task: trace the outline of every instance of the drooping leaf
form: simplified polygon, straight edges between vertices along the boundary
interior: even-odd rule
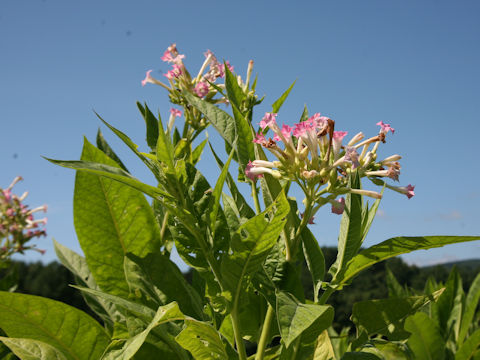
[[[296,82],[296,79],[290,86],[272,105],[272,113],[278,113],[278,112],[283,104],[284,103]]]
[[[54,247],[57,257],[63,265],[67,268],[74,274],[78,285],[98,290],[98,286],[95,281],[89,269],[85,259],[81,256],[54,240]],[[120,320],[118,311],[114,308],[116,307],[110,303],[103,301],[104,300],[87,293],[82,293],[86,302],[89,306],[103,321],[106,326],[111,330],[113,330],[113,322]]]
[[[129,292],[129,288],[123,270],[124,255],[129,252],[142,256],[160,248],[159,229],[150,206],[142,194],[136,190],[109,179],[80,171],[76,176],[74,199],[74,222],[78,238],[84,252],[88,266],[94,277],[95,281],[100,288],[110,293],[127,297]],[[113,167],[118,165],[86,140],[82,155],[83,160],[106,164]]]
[[[465,302],[465,310],[461,319],[461,326],[457,341],[460,347],[465,339],[475,314],[475,310],[477,309],[480,298],[480,274],[477,275],[470,286],[469,291],[466,297]]]
[[[179,308],[177,302],[172,302],[172,303],[159,307],[152,321],[145,329],[134,336],[127,339],[127,340],[121,349],[111,351],[102,359],[107,360],[128,360],[132,358],[146,341],[147,337],[153,329],[163,324],[173,321],[184,320],[185,317]],[[181,349],[176,349],[176,346],[172,346],[174,351],[176,350],[178,360],[179,359],[188,359],[187,355],[182,353]]]
[[[23,338],[41,341],[57,349],[68,359],[81,360],[85,359],[98,360],[111,339],[104,330],[93,318],[83,312],[63,303],[45,298],[17,293],[0,292],[0,326],[10,338]]]
[[[444,288],[430,295],[414,296],[402,298],[392,298],[377,300],[370,300],[358,302],[353,305],[352,320],[357,327],[359,334],[363,329],[370,335],[379,334],[387,336],[389,340],[401,340],[408,337],[408,333],[404,330],[403,325],[405,318],[412,314],[431,301],[436,301],[444,290]]]
[[[435,360],[441,360],[445,359],[445,343],[440,333],[438,328],[431,318],[424,313],[420,312],[410,317],[405,321],[405,329],[411,333],[407,343],[409,347],[415,356],[416,359]]]
[[[12,352],[22,360],[67,360],[63,353],[56,348],[48,344],[41,341],[31,339],[0,337],[0,341],[9,347]]]
[[[208,360],[212,359],[225,360],[229,358],[224,344],[222,341],[220,333],[208,323],[189,319],[185,321],[186,326],[176,338],[176,340],[182,347],[190,352],[195,360]]]
[[[423,250],[437,247],[441,247],[445,245],[469,241],[480,240],[480,236],[421,236],[416,237],[397,237],[386,240],[378,244],[359,252],[348,264],[343,278],[341,283],[345,283],[363,270],[381,261],[406,253],[417,250]]]
[[[96,162],[77,160],[57,160],[46,158],[45,159],[57,165],[77,170],[83,171],[108,178],[129,186],[153,198],[163,197],[168,198],[172,198],[170,195],[153,186],[143,183],[115,165],[108,165]]]
[[[302,304],[290,294],[282,292],[277,292],[277,310],[276,310],[279,327],[283,342],[287,348],[301,335],[307,343],[313,341],[325,330],[330,326],[333,320],[334,312],[332,307],[328,305]]]
[[[133,254],[128,253],[125,257],[125,263],[124,263],[126,278],[132,293],[140,291],[148,298],[156,304],[156,307],[176,301],[184,314],[189,315],[198,319],[202,319],[203,306],[200,298],[196,291],[187,283],[183,275],[175,264],[171,260],[159,253],[148,254],[143,257],[139,257]]]

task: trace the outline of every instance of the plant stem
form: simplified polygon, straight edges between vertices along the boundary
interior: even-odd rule
[[[247,358],[246,352],[242,336],[240,330],[239,321],[237,317],[237,310],[236,305],[232,310],[231,314],[232,324],[233,327],[236,346],[239,356],[239,360],[246,360]]]
[[[257,191],[256,184],[252,182],[251,184],[252,190],[252,195],[254,202],[257,215],[261,213],[261,209],[258,197],[258,193]]]
[[[257,349],[257,352],[255,356],[255,360],[262,360],[264,359],[264,355],[267,344],[267,342],[269,338],[272,321],[274,317],[274,312],[273,307],[269,304],[268,306],[267,313],[266,313],[260,338]]]

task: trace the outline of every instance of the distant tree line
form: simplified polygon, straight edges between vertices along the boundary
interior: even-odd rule
[[[453,264],[432,266],[420,268],[414,265],[409,265],[399,258],[395,258],[377,264],[366,270],[354,279],[348,290],[340,293],[333,293],[329,302],[336,308],[334,327],[338,330],[346,326],[353,326],[349,319],[353,304],[358,301],[389,297],[386,283],[386,268],[388,267],[400,283],[421,292],[424,288],[426,282],[429,277],[433,277],[436,281],[445,282]],[[57,262],[52,262],[48,264],[42,264],[41,262],[31,263],[16,261],[11,264],[16,271],[18,280],[16,292],[18,292],[46,297],[64,302],[84,311],[95,317],[97,316],[86,305],[80,292],[68,284],[75,284],[75,278],[64,266]],[[464,288],[466,292],[474,278],[480,271],[480,260],[476,261],[464,262],[459,263],[457,267],[463,280]],[[302,280],[305,289],[309,289],[305,295],[307,299],[313,299],[313,292],[310,275],[304,264],[302,274]],[[328,269],[335,259],[337,249],[333,247],[324,247],[323,251]],[[1,279],[7,270],[1,270],[0,275]],[[190,278],[190,274],[186,273],[186,279]]]

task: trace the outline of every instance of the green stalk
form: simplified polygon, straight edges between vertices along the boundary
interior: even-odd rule
[[[256,356],[255,354],[255,360],[262,360],[264,359],[265,351],[270,333],[270,332],[272,321],[274,317],[274,312],[273,308],[269,303],[268,307],[263,326],[260,339],[258,344]]]
[[[238,311],[236,306],[234,306],[231,313],[230,313],[232,321],[232,325],[233,327],[236,346],[239,355],[239,359],[242,360],[247,360],[247,357],[245,347],[241,333],[240,328],[237,312]]]

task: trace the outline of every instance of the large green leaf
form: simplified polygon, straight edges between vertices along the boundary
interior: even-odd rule
[[[136,190],[109,179],[80,171],[76,176],[74,199],[74,222],[78,238],[84,252],[88,266],[98,286],[106,292],[127,297],[130,291],[123,270],[124,255],[129,252],[139,256],[158,250],[160,246],[159,229],[152,210],[150,206],[142,194]],[[119,166],[102,152],[85,140],[82,156],[83,160],[106,164],[112,166]]]
[[[129,338],[121,349],[110,351],[107,356],[103,357],[104,360],[128,360],[132,358],[146,341],[147,337],[154,328],[172,321],[184,320],[185,317],[180,310],[177,303],[173,302],[167,305],[159,307],[152,321],[145,329],[134,336]],[[188,356],[180,351],[177,351],[178,359],[188,359]]]
[[[63,353],[54,347],[46,343],[39,341],[31,339],[0,337],[0,341],[1,341],[10,348],[11,351],[15,353],[20,359],[25,360],[67,360]]]
[[[235,302],[237,301],[242,287],[246,278],[251,276],[260,269],[267,255],[276,242],[284,226],[289,209],[288,203],[283,192],[271,206],[262,213],[254,217],[241,226],[232,240],[231,245],[231,253],[223,257],[221,267],[224,282],[227,289],[231,291]],[[266,221],[266,216],[272,217],[270,221]]]
[[[405,329],[411,333],[407,343],[409,347],[415,355],[415,359],[430,360],[441,360],[445,359],[445,343],[438,328],[431,318],[424,313],[420,312],[408,318],[405,322]]]
[[[475,278],[471,285],[468,293],[465,300],[465,310],[462,317],[461,322],[461,326],[457,341],[459,346],[462,345],[468,332],[470,326],[473,320],[475,314],[475,310],[477,309],[480,298],[480,272]]]
[[[334,312],[332,307],[328,305],[302,304],[293,295],[283,292],[277,292],[277,310],[276,310],[279,328],[284,344],[288,348],[292,342],[296,340],[301,334],[306,343],[313,341],[325,330],[330,326],[333,320]]]
[[[329,271],[333,278],[333,282],[338,281],[342,276],[347,264],[357,253],[360,248],[363,239],[362,226],[362,195],[348,193],[345,202],[345,209],[342,216],[338,241],[338,252],[336,260]],[[357,172],[353,172],[349,179],[349,187],[356,189],[360,189],[360,179]]]
[[[198,294],[186,281],[183,275],[175,264],[167,257],[159,253],[153,253],[141,258],[132,254],[127,254],[124,262],[126,278],[132,293],[142,292],[144,296],[155,303],[155,308],[161,305],[165,305],[174,301],[178,303],[183,313],[199,319],[203,318],[203,308],[201,299]]]
[[[102,327],[92,318],[83,312],[60,302],[41,297],[16,293],[0,292],[0,326],[10,338],[23,338],[41,341],[57,349],[68,359],[82,360],[87,359],[98,360],[111,339]]]
[[[95,281],[89,269],[85,259],[83,257],[54,240],[54,247],[57,257],[62,264],[74,274],[78,285],[98,290],[98,286]],[[100,316],[106,326],[111,330],[113,330],[113,321],[120,321],[120,315],[113,304],[106,302],[102,299],[88,293],[82,293],[86,302],[95,313]]]
[[[278,112],[283,104],[287,98],[289,94],[293,88],[296,82],[296,79],[290,86],[272,105],[272,113],[278,113]]]
[[[343,278],[340,283],[345,283],[363,270],[379,262],[399,255],[417,250],[423,250],[437,247],[441,247],[445,245],[469,241],[480,240],[480,236],[419,236],[417,237],[397,237],[386,240],[378,244],[364,250],[357,254],[348,264]]]
[[[358,302],[353,305],[352,320],[357,327],[358,333],[361,333],[363,329],[370,335],[379,334],[387,336],[391,340],[402,340],[409,336],[403,329],[403,323],[406,317],[412,314],[431,301],[435,301],[440,296],[444,289],[442,289],[430,295],[415,296],[403,298],[392,298],[377,300],[370,300]]]
[[[182,347],[190,352],[196,360],[207,360],[216,359],[220,360],[229,358],[225,349],[225,345],[222,341],[220,333],[208,323],[194,320],[185,320],[186,326],[176,338],[176,340]]]
[[[455,360],[473,360],[475,355],[479,353],[480,343],[480,329],[478,329],[471,334],[459,348],[455,355]]]

